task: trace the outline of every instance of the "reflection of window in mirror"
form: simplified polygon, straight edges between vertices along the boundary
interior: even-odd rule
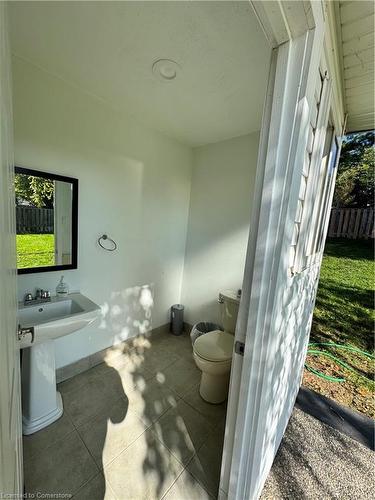
[[[16,167],[15,180],[17,246],[17,265],[19,272],[36,272],[76,268],[77,243],[76,239],[77,231],[77,198],[78,180],[34,171]]]
[[[72,185],[69,183],[58,181],[54,181],[54,239],[55,261],[55,265],[66,265],[71,264],[72,258],[72,247],[71,243],[72,223]]]

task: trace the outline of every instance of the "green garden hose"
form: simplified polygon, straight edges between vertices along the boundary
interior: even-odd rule
[[[321,342],[316,343],[309,343],[307,353],[308,355],[319,356],[323,356],[332,359],[336,363],[341,366],[351,371],[355,372],[359,375],[367,378],[362,375],[358,374],[356,369],[350,366],[338,358],[334,356],[328,352],[313,348],[318,346],[333,347],[339,349],[351,351],[365,356],[371,359],[375,359],[375,356],[367,352],[351,346],[347,345],[338,344],[327,342]],[[344,382],[346,378],[340,377],[336,377],[325,374],[305,364],[305,368],[309,371],[322,378],[329,381],[338,382]]]

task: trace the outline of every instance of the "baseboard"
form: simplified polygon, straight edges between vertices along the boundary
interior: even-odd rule
[[[119,344],[109,346],[106,348],[93,354],[87,356],[65,366],[61,367],[56,370],[56,382],[59,383],[90,369],[112,356],[118,355],[118,353],[124,351],[129,342],[133,342],[138,337],[132,337]],[[145,336],[155,336],[167,333],[170,331],[170,324],[167,323],[146,333]],[[185,330],[189,332],[191,330]]]

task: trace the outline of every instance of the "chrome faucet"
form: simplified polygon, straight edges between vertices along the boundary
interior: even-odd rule
[[[47,302],[51,301],[51,296],[50,291],[41,289],[37,289],[34,298],[33,296],[30,292],[26,293],[24,297],[24,304],[25,306],[30,305]]]

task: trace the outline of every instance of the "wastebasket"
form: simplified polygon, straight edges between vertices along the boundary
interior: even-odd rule
[[[209,332],[217,330],[222,330],[222,328],[218,325],[214,323],[210,322],[200,322],[195,324],[192,328],[190,335],[192,344],[193,345],[196,339],[202,335]]]
[[[177,335],[181,335],[183,332],[183,322],[184,306],[181,304],[174,304],[171,308],[171,330],[172,334]]]

